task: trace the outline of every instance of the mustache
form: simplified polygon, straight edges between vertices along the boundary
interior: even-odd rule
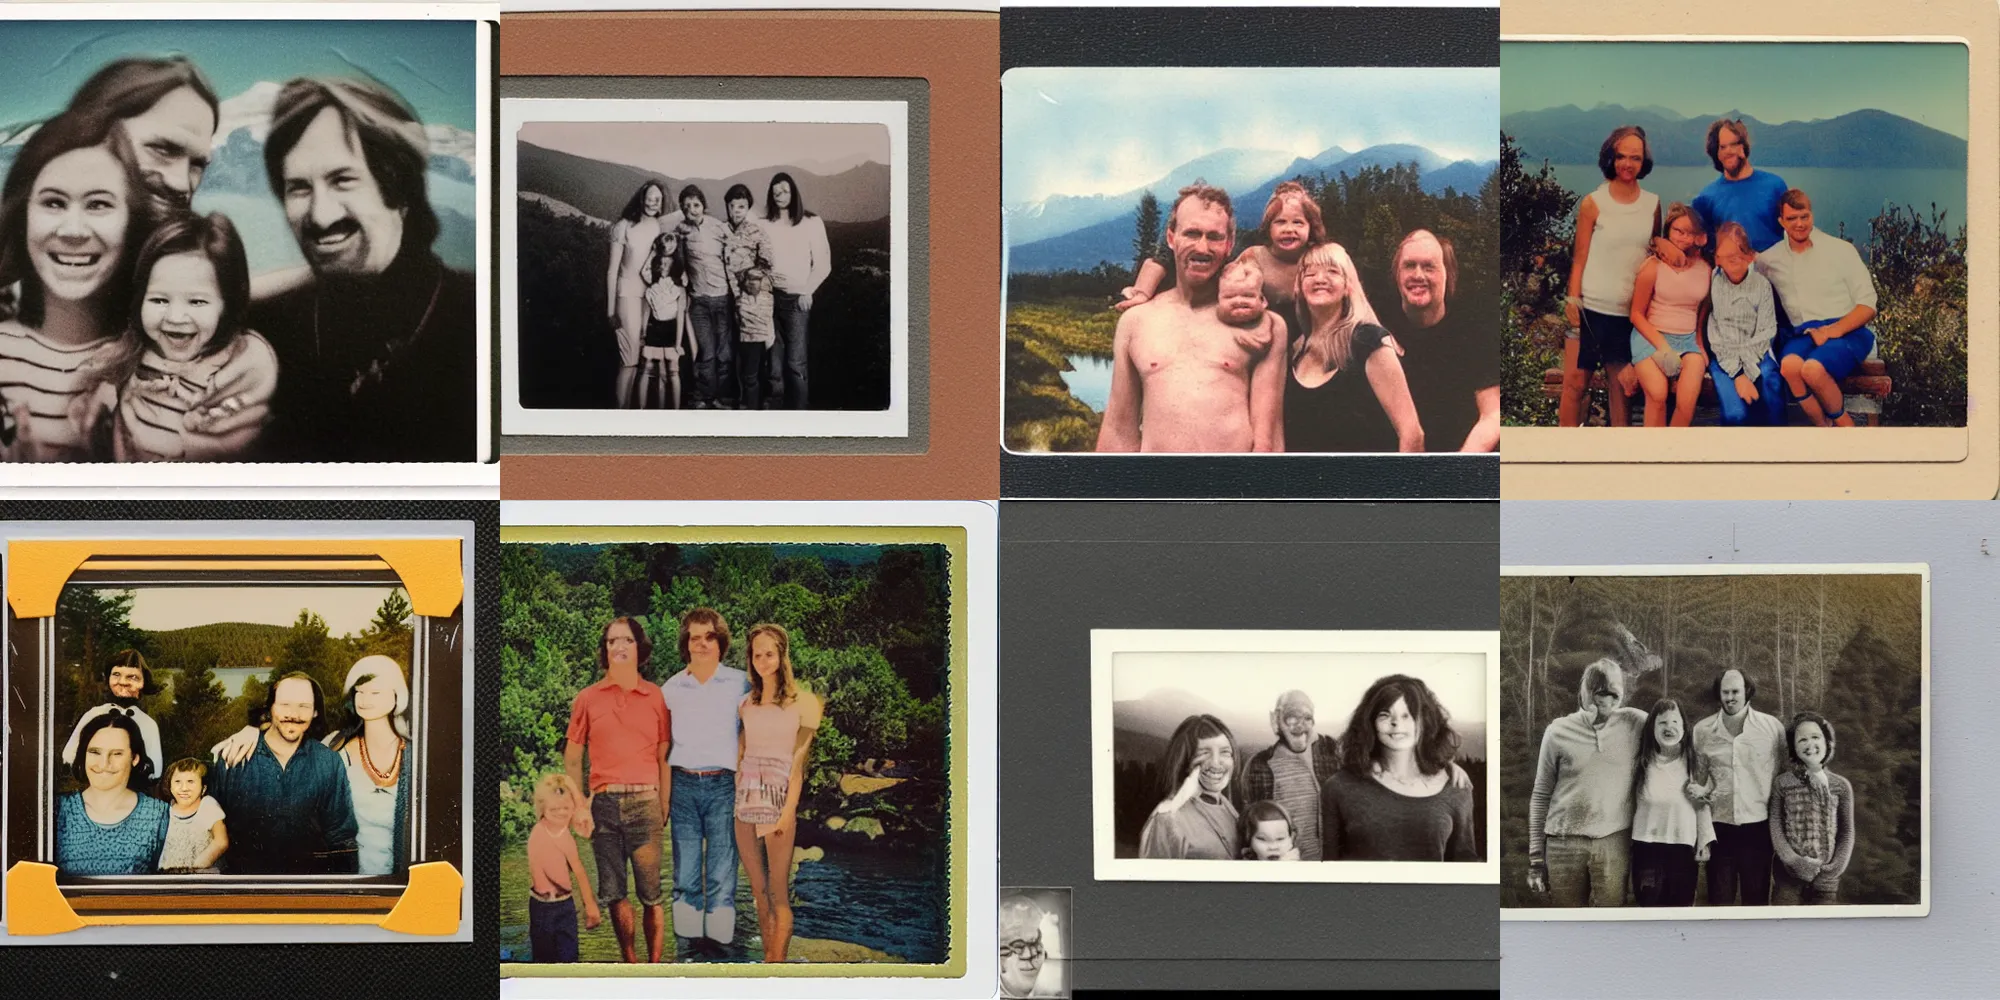
[[[305,223],[302,229],[302,238],[308,241],[314,241],[331,236],[345,236],[360,232],[360,224],[352,218],[343,218],[323,227],[309,221]]]

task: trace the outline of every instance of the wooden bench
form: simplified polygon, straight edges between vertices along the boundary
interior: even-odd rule
[[[1862,361],[1855,373],[1841,381],[1846,411],[1867,426],[1880,426],[1882,405],[1894,387],[1884,362],[1876,359]],[[1559,369],[1549,369],[1544,372],[1543,394],[1549,399],[1560,399],[1564,373]],[[1713,379],[1705,374],[1697,406],[1713,408],[1717,405]],[[1608,380],[1602,369],[1591,373],[1588,388],[1591,392],[1608,391]],[[1634,404],[1643,406],[1643,393],[1635,393],[1631,398]],[[1788,413],[1797,404],[1788,402]]]

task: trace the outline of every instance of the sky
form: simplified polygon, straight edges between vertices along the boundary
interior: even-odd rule
[[[1313,700],[1317,728],[1324,733],[1343,725],[1371,684],[1390,673],[1406,673],[1426,681],[1453,719],[1469,722],[1484,721],[1486,704],[1485,656],[1474,653],[1411,653],[1134,652],[1113,654],[1113,701],[1136,700],[1163,688],[1177,689],[1206,699],[1228,716],[1268,716],[1280,692],[1304,689]]]
[[[1702,117],[1736,109],[1770,124],[1821,119],[1869,108],[1890,112],[1961,138],[1968,137],[1968,55],[1965,45],[1942,43],[1775,43],[1503,42],[1501,114],[1571,105],[1586,109],[1601,103],[1669,108],[1687,117]]]
[[[473,129],[476,80],[476,28],[471,22],[379,21],[20,21],[0,23],[0,66],[7,67],[7,85],[0,89],[0,125],[47,118],[65,107],[78,86],[106,63],[121,57],[184,54],[194,61],[225,101],[261,81],[281,82],[303,75],[372,75],[398,91],[426,121]]]
[[[1450,159],[1497,159],[1499,70],[1492,68],[1026,68],[1011,69],[1002,78],[1003,203],[1036,201],[1052,194],[1120,194],[1148,184],[1189,160],[1223,148],[1273,149],[1310,157],[1336,144],[1351,152],[1382,143],[1418,143]]]
[[[269,586],[261,587],[136,587],[130,620],[133,627],[149,631],[169,631],[200,625],[229,622],[291,626],[302,608],[310,608],[326,621],[330,634],[336,637],[365,631],[385,597],[402,588],[357,586],[289,587]]]
[[[821,173],[838,173],[864,160],[887,165],[891,156],[888,127],[874,123],[770,123],[532,122],[523,124],[517,138],[538,146],[605,162],[618,163],[678,178],[722,179],[741,172],[779,165],[795,166]],[[832,170],[814,169],[829,164]]]

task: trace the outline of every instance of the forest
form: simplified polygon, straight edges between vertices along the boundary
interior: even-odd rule
[[[1645,711],[1663,696],[1678,699],[1692,723],[1719,711],[1711,685],[1725,669],[1744,670],[1758,685],[1751,706],[1786,723],[1799,710],[1818,711],[1836,728],[1835,754],[1828,767],[1851,782],[1856,796],[1856,847],[1838,893],[1843,904],[1891,904],[1919,902],[1923,844],[1924,644],[1923,581],[1919,575],[1729,575],[1667,577],[1503,577],[1501,581],[1502,739],[1502,907],[1547,905],[1526,888],[1528,808],[1542,732],[1556,718],[1578,710],[1578,689],[1585,666],[1608,655],[1628,670],[1627,705]]]
[[[209,748],[250,722],[253,710],[260,709],[269,683],[292,670],[309,673],[325,693],[329,729],[348,722],[340,693],[349,667],[363,655],[386,654],[408,669],[414,648],[412,613],[407,596],[400,588],[389,593],[361,633],[333,636],[325,620],[310,608],[301,608],[291,626],[222,622],[166,631],[149,631],[132,625],[133,590],[71,585],[60,593],[57,609],[58,672],[54,688],[56,720],[65,740],[69,721],[108,698],[102,674],[105,661],[129,647],[145,656],[161,693],[141,698],[140,707],[158,722],[165,761],[191,756],[207,760]],[[252,676],[232,699],[215,672],[218,667],[268,667],[262,677]],[[59,792],[72,790],[73,781],[64,769],[59,777]],[[228,614],[226,604],[215,609],[219,617]]]

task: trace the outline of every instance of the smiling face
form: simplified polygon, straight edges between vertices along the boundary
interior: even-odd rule
[[[1671,708],[1659,714],[1654,723],[1654,732],[1655,740],[1662,749],[1670,749],[1680,745],[1684,732],[1684,721],[1681,714],[1677,708]]]
[[[26,242],[44,294],[56,299],[80,303],[105,290],[124,252],[131,211],[127,173],[108,148],[92,147],[70,151],[51,159],[35,180],[26,225]]]
[[[1732,716],[1740,714],[1747,703],[1747,688],[1742,672],[1730,669],[1723,674],[1719,686],[1719,697],[1723,711]]]
[[[1422,233],[1411,238],[1404,244],[1396,262],[1396,281],[1406,311],[1424,310],[1443,302],[1447,280],[1442,245],[1430,233]]]
[[[86,771],[91,788],[100,792],[126,788],[134,764],[133,751],[129,735],[125,730],[106,725],[93,735],[86,750]]]
[[[1808,242],[1813,228],[1813,213],[1809,204],[1802,208],[1782,203],[1779,214],[1779,224],[1785,231],[1792,242],[1802,244]]]
[[[280,738],[287,743],[299,742],[316,716],[312,683],[304,678],[285,678],[278,683],[272,708],[273,726]]]
[[[1617,180],[1625,182],[1636,182],[1643,166],[1645,153],[1645,140],[1635,135],[1627,135],[1619,140],[1614,146],[1613,157],[1613,168]]]
[[[1038,933],[1033,940],[1012,941],[1001,947],[1000,968],[1002,984],[1007,995],[1025,997],[1029,995],[1036,981],[1045,958],[1043,944]]]
[[[1818,768],[1826,762],[1829,752],[1828,741],[1824,732],[1817,722],[1805,721],[1797,726],[1792,739],[1793,751],[1797,758],[1809,768]]]
[[[1282,819],[1267,819],[1259,821],[1252,835],[1250,846],[1256,859],[1268,861],[1283,860],[1283,855],[1293,847],[1293,840],[1289,822]]]
[[[1275,728],[1278,735],[1288,749],[1295,753],[1304,753],[1313,739],[1315,722],[1313,705],[1301,692],[1282,700],[1275,712]]]
[[[1233,750],[1228,736],[1217,735],[1204,738],[1198,742],[1194,755],[1194,763],[1200,774],[1200,787],[1203,792],[1213,795],[1221,795],[1227,788],[1234,771]]]
[[[1300,271],[1300,294],[1310,308],[1325,309],[1337,306],[1348,294],[1348,284],[1345,271],[1331,259],[1303,265]]]
[[[1691,215],[1681,215],[1673,220],[1668,229],[1668,239],[1684,254],[1690,254],[1706,242],[1705,237],[1700,228]]]
[[[750,642],[751,664],[755,672],[769,684],[773,684],[777,681],[781,663],[778,640],[771,633],[760,633]],[[689,650],[693,651],[692,633]],[[710,633],[712,638],[712,627]]]
[[[169,783],[173,802],[184,810],[190,810],[199,802],[204,790],[202,776],[191,770],[174,771]]]
[[[396,694],[394,686],[387,678],[377,675],[356,686],[352,692],[356,714],[366,722],[387,717],[395,710]]]
[[[1421,724],[1411,713],[1405,699],[1399,696],[1389,707],[1377,713],[1374,722],[1378,744],[1386,752],[1414,751],[1421,737]]]
[[[1304,248],[1310,236],[1310,224],[1297,197],[1287,197],[1279,214],[1272,219],[1269,228],[1269,237],[1272,248],[1284,254],[1295,254]]]
[[[637,641],[632,629],[626,621],[616,621],[608,627],[604,638],[606,661],[610,669],[637,668]]]
[[[184,86],[163,96],[144,112],[124,120],[123,126],[137,157],[141,173],[149,186],[176,194],[183,205],[190,199],[209,163],[217,121],[215,113],[193,88]]]
[[[1173,227],[1168,234],[1168,242],[1175,259],[1179,280],[1196,286],[1216,279],[1233,246],[1233,225],[1228,212],[1220,205],[1191,196],[1180,203]]]
[[[315,117],[283,159],[282,170],[285,214],[309,264],[317,274],[355,276],[382,273],[396,257],[402,245],[405,211],[388,207],[378,182],[366,163],[358,138],[350,135],[337,110],[328,107]]]
[[[161,354],[170,360],[184,362],[198,357],[215,336],[222,318],[223,303],[212,261],[202,254],[190,252],[165,256],[156,261],[148,277],[140,311],[140,324]]]
[[[699,224],[705,215],[705,206],[700,198],[694,195],[689,195],[680,199],[680,207],[687,222],[691,224]]]
[[[567,828],[576,811],[577,805],[566,786],[550,789],[543,801],[543,819],[556,826]]]
[[[133,700],[139,698],[144,687],[144,672],[138,667],[118,665],[112,667],[109,675],[108,686],[114,698]]]

